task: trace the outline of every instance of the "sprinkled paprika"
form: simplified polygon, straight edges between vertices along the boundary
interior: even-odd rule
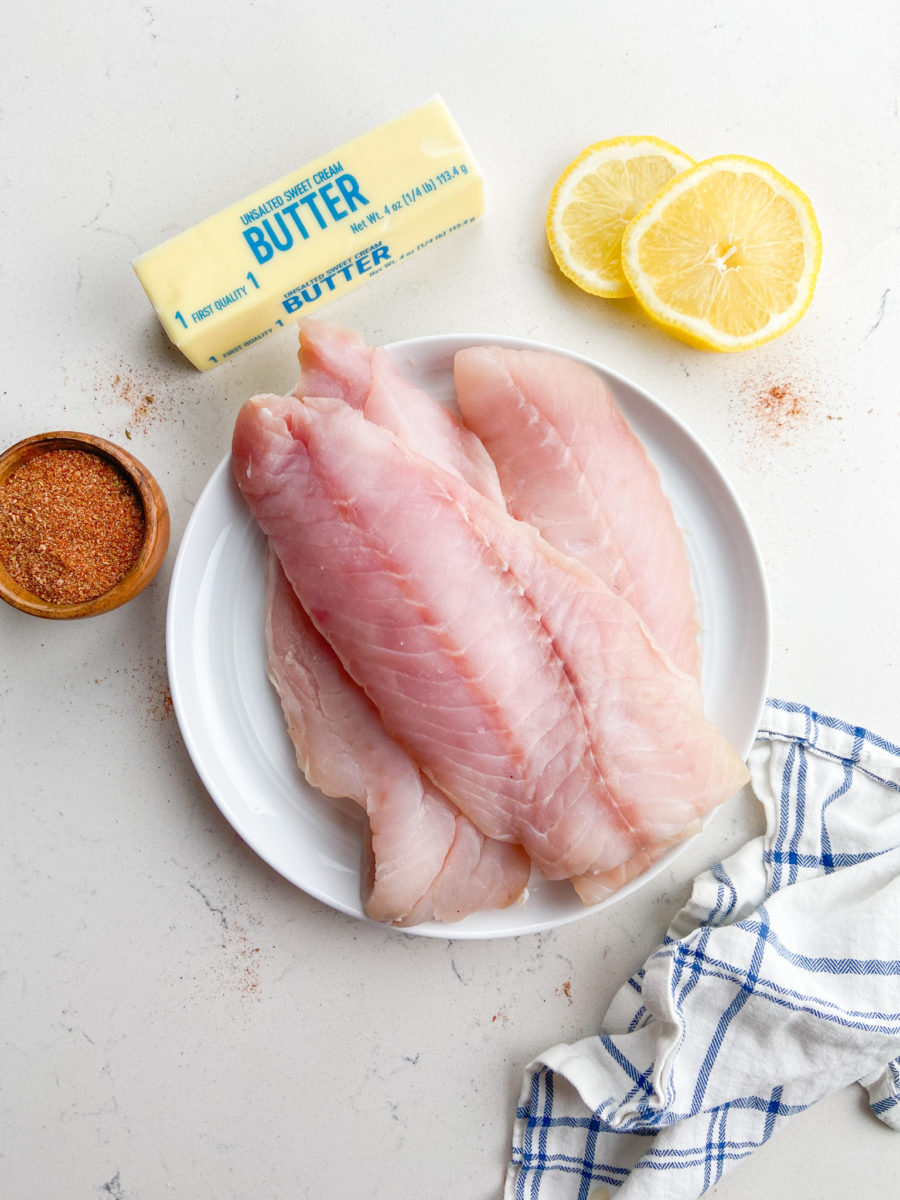
[[[96,599],[122,580],[138,559],[144,536],[145,522],[142,502],[132,486],[113,464],[97,454],[72,447],[43,451],[21,464],[0,485],[0,560],[10,575],[31,592],[52,604],[71,604]]]
[[[756,416],[771,429],[781,428],[787,424],[795,423],[807,414],[808,402],[804,392],[791,382],[771,383],[761,388],[756,395]]]

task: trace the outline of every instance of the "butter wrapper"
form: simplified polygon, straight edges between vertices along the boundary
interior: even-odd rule
[[[441,97],[436,98],[360,136],[239,201],[136,258],[132,265],[169,338],[198,370],[208,370],[451,233],[475,221],[484,211],[483,178],[472,153]]]

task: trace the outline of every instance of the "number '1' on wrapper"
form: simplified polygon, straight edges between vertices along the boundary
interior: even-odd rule
[[[385,270],[475,220],[484,210],[482,174],[461,132],[439,96],[307,164],[137,257],[132,265],[170,339],[199,370],[208,370]]]

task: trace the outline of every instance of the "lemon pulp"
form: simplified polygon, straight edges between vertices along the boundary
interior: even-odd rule
[[[821,237],[810,202],[798,188],[765,163],[739,156],[723,156],[696,165],[663,188],[628,225],[622,240],[622,266],[636,296],[650,316],[683,339],[706,348],[736,350],[764,343],[792,326],[809,307],[821,259]]]

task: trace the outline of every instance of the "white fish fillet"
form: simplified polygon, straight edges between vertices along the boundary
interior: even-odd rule
[[[304,320],[299,326],[301,374],[294,393],[300,400],[305,396],[342,398],[353,408],[361,410],[367,419],[389,430],[408,446],[506,507],[496,468],[481,441],[456,416],[427,393],[412,384],[398,369],[384,348],[371,348],[356,332],[317,320]]]
[[[468,485],[419,456],[341,401],[268,397],[249,402],[238,415],[233,444],[235,477],[311,619],[378,710],[384,725],[444,793],[488,836],[523,845],[547,878],[595,876],[614,871],[692,830],[697,817],[720,803],[747,780],[745,765],[703,715],[699,686],[660,651],[629,603]]]
[[[485,838],[422,774],[406,752],[385,731],[376,710],[344,670],[328,643],[314,628],[295,595],[270,545],[266,557],[266,636],[269,675],[279,695],[299,765],[309,782],[330,797],[352,799],[369,818],[362,886],[365,911],[374,920],[407,926],[429,920],[452,922],[483,908],[504,908],[522,898],[529,879],[530,863],[522,848]]]
[[[676,666],[700,678],[699,618],[684,539],[654,464],[623,416],[604,380],[588,365],[550,352],[485,346],[463,349],[455,355],[454,370],[458,406],[467,425],[478,435],[494,461],[510,513],[534,525],[553,546],[588,566],[617,594],[630,601]]]

